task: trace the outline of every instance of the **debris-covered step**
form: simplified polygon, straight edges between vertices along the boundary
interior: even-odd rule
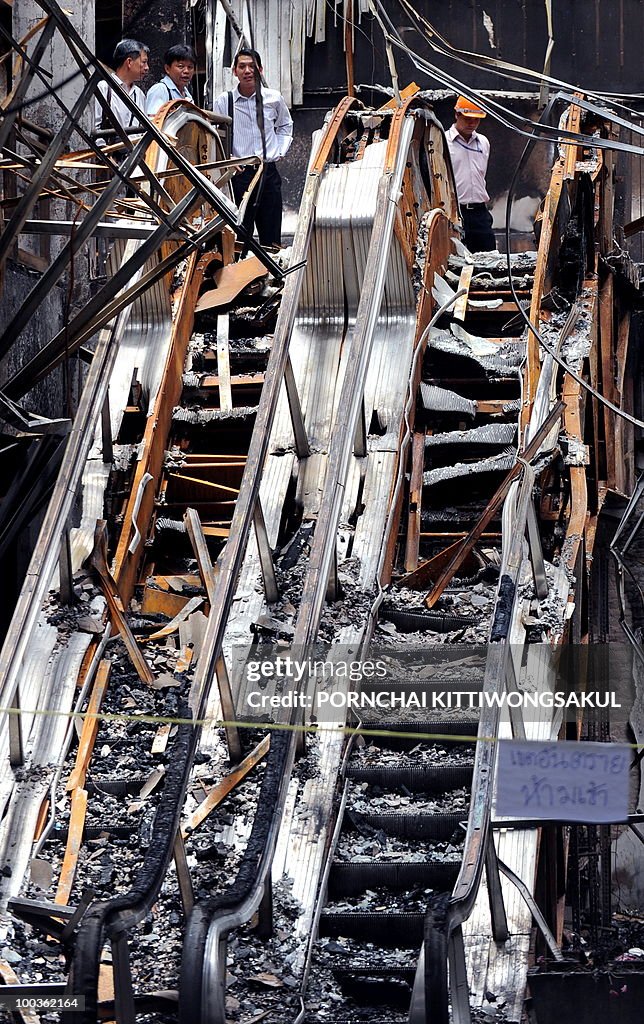
[[[424,530],[438,530],[442,525],[444,533],[450,532],[446,527],[450,527],[454,530],[468,530],[470,526],[476,523],[480,518],[485,509],[485,503],[479,502],[464,502],[461,506],[450,505],[440,508],[423,508],[421,515],[421,520]],[[490,520],[489,529],[494,529],[494,525],[500,523],[500,512]]]
[[[183,425],[193,427],[201,430],[215,427],[222,423],[227,423],[230,430],[230,423],[247,421],[255,416],[257,411],[257,406],[242,406],[229,409],[213,408],[205,409],[182,407],[176,408],[173,412],[173,423],[178,426]]]
[[[385,764],[371,765],[349,764],[345,777],[353,783],[364,783],[370,786],[391,789],[398,787],[412,793],[442,793],[447,790],[467,786],[471,783],[473,772],[473,764],[456,764],[452,763],[440,764],[410,764],[400,760],[399,763],[389,765]]]
[[[367,890],[373,890],[383,887],[396,891],[421,887],[433,890],[445,891],[453,886],[458,875],[459,865],[457,861],[426,860],[420,861],[387,862],[378,859],[350,862],[335,861],[331,867],[328,885],[329,897],[332,901],[347,897],[354,897],[362,894]]]
[[[520,398],[495,398],[481,394],[473,398],[465,397],[457,392],[423,380],[419,394],[420,400],[419,411],[429,427],[440,426],[443,431],[454,428],[457,424],[460,429],[510,417],[516,417],[520,409]]]
[[[263,336],[252,338],[244,338],[230,341],[228,349],[228,356],[231,373],[235,374],[248,373],[263,373],[267,366],[270,353],[270,337]],[[198,373],[216,374],[218,369],[217,339],[207,334],[193,336],[190,347],[189,360],[191,371]]]
[[[382,770],[389,768],[396,770],[421,768],[427,766],[439,768],[446,764],[451,768],[457,766],[474,767],[474,743],[452,743],[449,739],[436,742],[421,740],[411,744],[406,748],[401,748],[397,742],[398,735],[393,742],[391,736],[365,737],[368,741],[354,751],[347,769],[359,772],[373,769]]]
[[[408,1006],[415,975],[415,967],[402,964],[390,964],[382,967],[375,964],[346,961],[336,958],[336,962],[331,968],[333,974],[347,996],[357,1001],[367,1003],[383,1009],[387,1007],[394,1008]]]
[[[467,257],[454,254],[448,258],[448,275],[450,271],[460,278],[460,274],[464,267],[473,266],[472,277],[473,282],[480,277],[488,277],[493,280],[502,280],[508,276],[508,254],[494,251],[487,253],[481,253],[471,254]],[[510,254],[510,266],[513,277],[533,279],[536,268],[537,258],[537,251],[527,250],[522,252]]]
[[[418,950],[377,948],[372,942],[363,942],[344,936],[340,938],[322,937],[316,940],[314,958],[321,982],[309,996],[305,1021],[313,1023],[332,1021],[336,1024],[402,1024],[407,1021]]]
[[[466,810],[469,802],[469,789],[465,786],[454,786],[449,775],[445,775],[445,786],[441,789],[408,791],[403,780],[409,769],[402,768],[399,775],[392,767],[388,773],[390,781],[386,786],[373,785],[366,781],[358,782],[351,780],[347,794],[346,810],[348,814],[359,813],[385,813],[396,812],[402,816],[436,814],[456,810]]]
[[[220,407],[222,403],[222,391],[227,385],[230,389],[233,407],[257,405],[264,381],[264,372],[234,374],[224,380],[216,373],[199,373],[191,371],[183,374],[183,387],[182,400],[185,405],[195,405],[209,407]]]
[[[442,359],[446,364],[448,359],[468,361],[472,374],[490,379],[508,377],[518,377],[524,356],[524,345],[516,341],[479,337],[466,330],[459,324],[452,322],[447,329],[431,328],[428,345],[428,355],[438,365]]]
[[[421,814],[362,812],[351,812],[352,825],[359,831],[369,829],[377,830],[402,839],[412,840],[419,839],[429,841],[448,841],[457,833],[462,822],[467,820],[467,808],[463,811],[451,813]]]
[[[401,722],[401,718],[394,720],[386,717],[380,718],[374,717],[363,720],[362,727],[366,732],[370,730],[376,731],[380,734],[374,739],[378,746],[397,752],[409,752],[410,756],[414,756],[416,748],[424,742],[425,737],[440,737],[440,743],[444,746],[454,743],[461,744],[463,736],[475,738],[478,731],[479,718],[443,718],[430,719],[425,717],[421,720]],[[423,740],[419,743],[418,733],[423,735]],[[386,714],[392,715],[389,710]]]
[[[494,478],[506,475],[513,466],[516,460],[516,452],[514,448],[507,447],[499,453],[484,459],[473,462],[456,462],[452,465],[442,466],[428,470],[423,473],[423,486],[427,489],[441,487],[445,488],[457,481],[459,486],[463,486],[466,480],[468,488],[477,488],[480,493],[481,488],[491,487],[492,492],[496,487]]]
[[[418,948],[422,942],[425,913],[423,909],[412,912],[392,912],[336,910],[331,906],[324,910],[320,918],[319,935],[333,937],[344,936],[364,941],[368,940],[392,948]]]
[[[507,423],[492,423],[469,429],[447,431],[428,434],[425,438],[425,464],[427,468],[451,464],[455,459],[473,461],[483,456],[503,450],[514,443],[518,427],[514,421]]]
[[[173,412],[173,427],[174,443],[194,454],[203,454],[215,452],[222,454],[245,454],[248,449],[257,411],[257,406],[240,406],[229,410],[215,409],[177,407]]]

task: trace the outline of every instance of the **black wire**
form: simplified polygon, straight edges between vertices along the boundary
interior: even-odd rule
[[[382,49],[374,42],[373,35],[373,19],[371,23],[371,33],[369,36],[360,26],[353,17],[350,23],[355,33],[364,37],[367,43],[371,47],[372,53],[372,87],[373,85],[373,77],[375,74],[375,55],[377,54],[382,60],[386,60],[386,55]],[[331,0],[326,0],[327,6],[341,22],[346,23],[348,19],[339,11]]]
[[[638,156],[644,155],[644,147],[627,144],[570,131],[544,126],[542,133],[535,133],[535,122],[516,113],[490,97],[483,95],[437,67],[414,56],[414,63],[418,69],[435,78],[452,91],[460,93],[478,104],[484,111],[509,130],[530,139],[535,138],[539,141],[566,144],[570,142],[598,148],[631,153]],[[644,134],[644,128],[630,122],[625,122],[604,107],[600,107],[560,91],[554,98],[568,104],[576,103],[585,110],[595,113],[604,119],[609,119],[638,134]],[[392,43],[407,52],[412,53],[408,47],[389,36]]]
[[[448,88],[462,94],[476,102],[489,114],[506,127],[528,138],[534,137],[534,122],[515,113],[490,97],[483,97],[480,93],[418,55],[402,41],[381,3],[375,0],[385,19],[395,34],[385,33],[387,40],[407,54],[412,60],[417,69],[435,78]],[[548,132],[538,137],[548,141],[557,141],[566,142],[572,139],[577,142],[602,148],[631,152],[637,155],[644,155],[644,148],[605,140],[594,140],[590,137],[571,132],[563,132],[548,126]],[[607,114],[606,110],[580,100],[578,105],[594,112],[605,118]],[[644,130],[613,115],[612,120],[640,134],[644,134]],[[559,93],[559,97],[569,103],[576,102],[575,97]],[[452,57],[451,53],[441,50],[445,56]],[[519,127],[519,125],[529,126],[529,130]],[[455,58],[464,63],[471,63],[459,58]],[[549,79],[558,84],[557,80]],[[577,87],[569,86],[573,90]]]
[[[545,84],[559,88],[563,87],[572,91],[581,91],[588,95],[610,98],[644,98],[644,93],[601,93],[583,88],[535,71],[522,75],[520,68],[507,62],[499,62],[482,54],[476,54],[458,49],[450,44],[432,25],[410,6],[407,0],[397,0],[407,16],[410,25],[432,48],[450,59],[463,63],[472,68],[529,84],[537,83],[541,85]],[[405,45],[397,30],[383,8],[383,13],[400,44]],[[427,28],[429,35],[426,35],[412,19],[412,14]],[[637,116],[640,112],[619,103],[613,104]],[[443,45],[431,41],[430,36],[440,40]],[[476,57],[476,60],[470,60],[462,55],[467,53],[469,57]],[[382,10],[382,5],[376,1]]]

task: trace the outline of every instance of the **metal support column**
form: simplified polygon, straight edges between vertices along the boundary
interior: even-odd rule
[[[485,861],[488,893],[493,937],[496,942],[504,942],[509,938],[509,933],[506,914],[500,880],[499,867],[495,845],[493,831],[489,830]]]
[[[61,603],[65,605],[72,605],[74,602],[73,577],[71,551],[69,527],[66,527],[63,532],[60,549],[59,564],[59,576],[60,582],[59,591]]]
[[[9,758],[11,767],[21,767],[24,763],[24,755],[22,729],[22,720],[20,712],[20,707],[19,688],[17,688],[11,706],[12,710],[9,715],[8,727],[9,731]]]
[[[106,464],[111,464],[113,460],[113,443],[111,427],[110,402],[109,397],[109,388],[106,393],[105,400],[102,407],[101,414],[102,455],[102,461]]]
[[[274,565],[261,503],[258,497],[255,507],[253,518],[266,599],[269,604],[273,604],[279,600],[279,592],[276,579]]]
[[[254,933],[262,940],[268,939],[273,936],[273,906],[272,883],[270,870],[264,884],[264,892],[257,913],[257,925]]]
[[[221,706],[225,724],[225,729],[229,755],[231,762],[238,763],[242,758],[242,748],[238,727],[232,724],[236,718],[236,713],[230,680],[224,656],[220,655],[216,662],[216,675]]]
[[[284,373],[284,380],[294,434],[296,453],[300,459],[307,458],[310,454],[310,448],[303,417],[302,410],[291,361],[290,353],[287,357]]]
[[[539,600],[544,600],[548,595],[548,586],[539,527],[534,503],[531,499],[528,506],[527,527],[530,557],[536,593]]]
[[[450,935],[448,950],[448,955],[452,1017],[454,1024],[470,1024],[471,1018],[468,982],[462,929],[460,925]]]
[[[367,455],[367,430],[365,408],[364,397],[363,395],[357,421],[354,442],[354,456],[357,458],[365,458]]]
[[[173,852],[181,901],[185,917],[187,918],[194,906],[194,892],[186,855],[185,847],[180,828],[175,836]]]
[[[333,553],[327,585],[326,594],[326,601],[330,603],[337,601],[340,597],[340,591],[338,577],[337,543],[334,544]]]
[[[135,1011],[134,996],[129,957],[129,947],[127,933],[121,932],[115,936],[111,936],[111,945],[113,964],[115,1004],[115,1015],[117,1024],[135,1024]]]
[[[513,739],[526,740],[525,726],[522,709],[513,705],[508,705],[512,733]],[[514,665],[511,654],[505,659],[505,681],[507,694],[518,692]]]

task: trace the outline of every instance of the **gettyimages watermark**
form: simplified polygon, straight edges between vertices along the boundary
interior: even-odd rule
[[[596,646],[592,651],[584,646],[555,649],[543,644],[514,651],[508,646],[499,670],[498,654],[494,662],[503,678],[490,677],[486,646],[468,648],[429,646],[402,651],[376,647],[362,652],[339,646],[301,650],[265,647],[234,649],[233,653],[237,720],[263,722],[343,723],[346,719],[395,722],[467,721],[488,709],[499,709],[502,718],[519,711],[526,722],[557,716],[569,722],[592,716],[608,717],[612,722],[626,722],[634,699],[633,666],[627,645]]]

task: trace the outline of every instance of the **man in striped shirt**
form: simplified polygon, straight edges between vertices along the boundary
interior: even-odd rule
[[[293,123],[285,101],[278,91],[262,87],[260,77],[263,71],[260,55],[254,50],[241,48],[236,55],[233,70],[237,83],[232,91],[222,93],[214,102],[214,112],[232,117],[232,132],[231,155],[235,157],[260,156],[264,162],[264,170],[255,195],[249,202],[243,224],[251,232],[256,224],[261,245],[281,245],[282,202],[281,179],[276,164],[287,152],[292,142]],[[235,200],[239,204],[256,170],[253,165],[244,169],[233,177],[232,184]]]

